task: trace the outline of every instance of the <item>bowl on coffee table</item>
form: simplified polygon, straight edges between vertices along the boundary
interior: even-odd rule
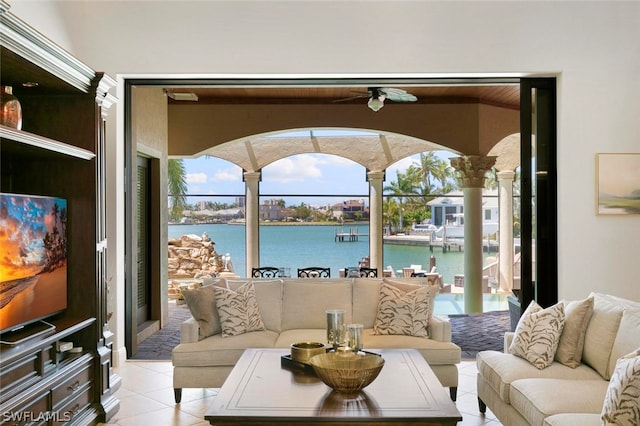
[[[353,393],[358,392],[373,382],[378,376],[384,365],[384,359],[378,355],[365,353],[339,352],[327,352],[327,353],[316,355],[309,360],[309,364],[313,367],[315,373],[326,385],[339,392],[346,393]]]

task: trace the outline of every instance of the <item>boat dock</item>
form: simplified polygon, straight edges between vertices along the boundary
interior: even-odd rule
[[[445,240],[432,238],[428,235],[402,234],[397,234],[395,235],[387,235],[383,237],[384,244],[420,246],[429,247],[431,253],[436,248],[440,249],[444,252],[453,250],[464,251],[464,239],[450,238]],[[483,250],[489,252],[498,252],[498,241],[487,239],[483,239]]]
[[[336,228],[334,235],[334,242],[353,242],[358,241],[359,237],[368,237],[368,233],[360,233],[358,227],[352,227],[346,231],[342,228]]]

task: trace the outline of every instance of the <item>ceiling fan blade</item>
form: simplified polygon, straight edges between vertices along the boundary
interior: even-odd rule
[[[417,100],[417,97],[411,94],[404,90],[395,88],[380,88],[379,91],[385,95],[386,99],[397,102],[413,102]]]
[[[370,94],[361,94],[363,95],[358,95],[350,97],[334,100],[332,101],[335,102],[344,102],[353,100],[357,99],[370,97]]]

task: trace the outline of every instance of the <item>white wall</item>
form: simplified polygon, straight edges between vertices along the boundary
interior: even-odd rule
[[[139,74],[271,74],[353,74],[478,73],[558,76],[559,298],[579,298],[594,290],[640,300],[640,217],[604,217],[595,215],[595,154],[601,152],[640,152],[640,2],[580,2],[398,1],[354,2],[323,1],[287,2],[158,1],[60,2],[12,1],[12,11],[68,49],[94,69],[105,71],[113,76]],[[40,11],[43,3],[53,12],[45,19]],[[109,163],[112,168],[117,165],[114,157]]]

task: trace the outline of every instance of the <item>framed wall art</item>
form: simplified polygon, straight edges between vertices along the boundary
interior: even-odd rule
[[[601,153],[596,155],[597,215],[640,215],[640,153]]]

